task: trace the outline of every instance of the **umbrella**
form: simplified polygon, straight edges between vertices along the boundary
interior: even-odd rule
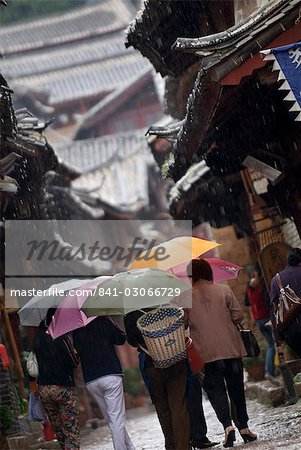
[[[213,273],[213,278],[214,282],[226,281],[231,279],[235,279],[243,268],[239,265],[217,258],[204,258],[210,265],[212,269]],[[182,279],[191,284],[190,278],[186,274],[187,263],[182,263],[170,269],[170,273]]]
[[[178,296],[184,292],[190,290],[190,287],[183,281],[166,272],[156,269],[145,269],[133,270],[116,274],[112,279],[105,281],[93,295],[88,297],[81,309],[83,310],[88,317],[99,315],[118,315],[125,314],[132,311],[150,307],[155,307],[165,305],[169,305]]]
[[[45,319],[48,309],[52,307],[58,307],[63,300],[66,296],[66,293],[72,289],[75,289],[81,286],[85,282],[92,281],[88,280],[71,279],[61,283],[55,284],[44,290],[41,290],[41,295],[37,295],[30,299],[18,312],[20,319],[21,325],[26,326],[39,326],[41,320]]]
[[[76,291],[69,294],[60,305],[55,314],[47,331],[52,337],[54,339],[64,334],[85,326],[96,318],[94,317],[87,317],[80,309],[89,295],[99,286],[104,282],[113,277],[109,276],[100,276],[80,286]]]
[[[129,269],[154,268],[163,270],[167,270],[179,264],[192,259],[203,254],[219,245],[218,243],[190,236],[181,236],[172,239],[146,250],[138,255],[131,265]]]

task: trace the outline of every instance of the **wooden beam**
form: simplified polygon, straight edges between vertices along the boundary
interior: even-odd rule
[[[267,64],[267,61],[263,61],[263,56],[258,52],[240,65],[240,66],[233,70],[220,80],[220,85],[239,85],[242,79],[243,78],[252,74],[254,70],[259,69],[263,67]],[[273,48],[290,44],[301,40],[301,22],[300,22],[289,29],[285,31],[279,36],[267,44],[263,49]]]

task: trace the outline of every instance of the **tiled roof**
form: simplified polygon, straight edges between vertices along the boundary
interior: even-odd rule
[[[119,31],[111,35],[102,37],[101,39],[97,38],[86,41],[78,42],[75,49],[74,43],[65,45],[61,48],[57,47],[39,51],[4,57],[1,63],[1,72],[9,79],[28,76],[34,74],[40,74],[90,63],[114,57],[129,52],[125,50],[124,41],[124,31]]]
[[[86,173],[111,164],[115,160],[121,160],[130,156],[145,139],[144,134],[145,130],[139,130],[133,132],[120,134],[110,135],[98,138],[94,138],[85,140],[72,141],[68,143],[57,144],[55,151],[60,160],[66,162],[83,173]]]
[[[128,100],[128,92],[132,91],[131,95],[134,95],[135,89],[141,89],[141,85],[145,83],[151,76],[152,69],[150,65],[146,65],[145,69],[138,73],[135,78],[131,78],[129,82],[125,84],[118,88],[95,105],[91,108],[80,118],[78,132],[80,128],[85,128],[93,126],[98,119],[98,117],[103,119],[103,117],[108,115],[112,113],[123,101]]]
[[[44,74],[39,75],[35,75],[14,80],[13,85],[20,84],[29,88],[34,88],[37,90],[45,90],[49,95],[49,105],[58,104],[82,98],[93,97],[113,90],[120,87],[121,84],[130,82],[131,78],[136,78],[139,73],[145,70],[146,66],[150,66],[149,62],[136,53],[130,53],[117,58],[79,66],[63,70],[59,70]]]
[[[125,28],[133,17],[134,11],[129,0],[101,0],[94,5],[77,8],[69,12],[53,16],[27,23],[3,26],[0,31],[0,52],[3,54],[10,54],[23,51],[58,45],[87,38],[101,35]]]
[[[90,193],[91,197],[97,198],[103,200],[108,204],[118,208],[120,210],[135,211],[148,204],[148,175],[147,171],[150,155],[144,137],[145,129],[131,133],[108,136],[100,138],[79,141],[75,141],[71,144],[67,146],[58,147],[56,152],[59,158],[67,162],[73,167],[82,169],[83,174],[72,183],[73,188],[80,189],[87,189],[94,192]]]
[[[226,30],[209,36],[205,36],[197,38],[178,38],[175,43],[174,48],[179,51],[194,52],[201,56],[207,56],[216,52],[219,57],[224,56],[226,47],[238,48],[250,41],[257,35],[268,28],[268,26],[282,18],[300,2],[300,0],[271,0],[256,10],[241,22]]]
[[[221,99],[221,85],[217,83],[224,77],[229,74],[247,60],[251,60],[259,51],[263,49],[274,39],[295,25],[299,17],[301,0],[271,0],[258,9],[241,23],[221,33],[194,39],[178,39],[176,43],[177,50],[194,52],[201,55],[203,68],[199,72],[187,103],[187,111],[183,126],[178,134],[174,149],[175,154],[182,155],[189,161],[201,146],[209,129],[213,122]],[[179,160],[174,170],[176,176],[183,173],[182,168],[184,162]]]

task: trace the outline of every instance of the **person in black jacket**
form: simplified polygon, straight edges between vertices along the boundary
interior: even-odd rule
[[[98,405],[111,430],[114,447],[115,450],[134,450],[135,448],[126,430],[125,423],[125,408],[122,375],[122,369],[115,349],[115,345],[123,345],[126,340],[126,334],[116,326],[110,318],[106,317],[98,317],[83,328],[74,331],[73,334],[74,345],[78,352],[81,360],[84,379],[87,389]]]
[[[79,362],[74,351],[73,345],[66,335],[54,340],[46,331],[51,321],[56,308],[49,308],[46,319],[41,322],[33,344],[33,350],[36,355],[39,371],[37,382],[41,399],[54,430],[61,449],[66,450],[76,450],[80,449],[79,406],[79,401],[75,390],[74,373],[74,369]]]

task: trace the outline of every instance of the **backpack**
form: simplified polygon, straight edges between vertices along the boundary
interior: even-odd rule
[[[273,304],[273,313],[275,317],[275,327],[277,331],[281,331],[285,330],[288,326],[295,318],[301,310],[301,300],[290,286],[283,287],[281,279],[278,272],[276,275],[276,281],[280,290],[278,302]]]

